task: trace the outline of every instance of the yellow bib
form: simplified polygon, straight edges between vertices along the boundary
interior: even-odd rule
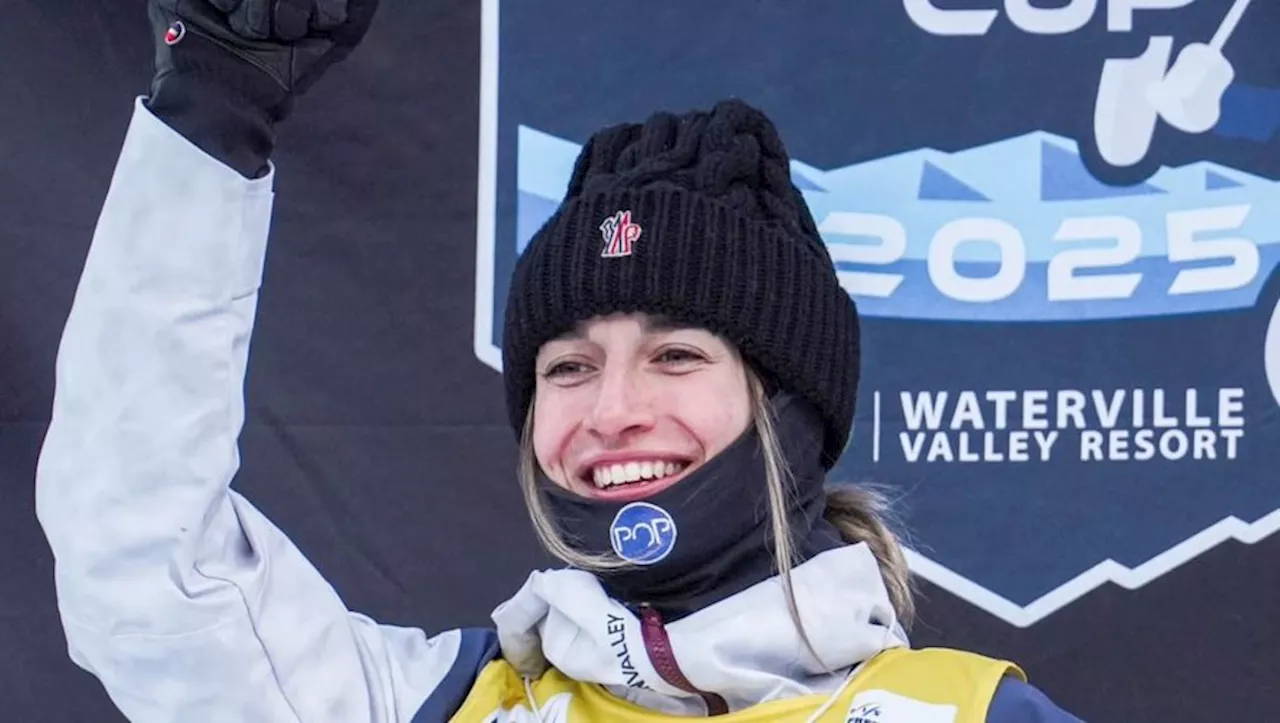
[[[837,700],[819,719],[820,723],[984,723],[990,701],[1002,677],[1009,674],[1025,681],[1025,674],[1016,665],[970,653],[942,648],[911,650],[900,648],[884,651],[864,665]],[[651,711],[615,697],[596,684],[571,681],[553,668],[531,684],[544,723],[650,723],[684,721],[689,719]],[[539,720],[530,710],[523,681],[505,660],[497,660],[485,666],[468,697],[450,723],[533,723]],[[715,718],[720,723],[804,723],[827,699],[828,695],[813,695],[765,703]]]

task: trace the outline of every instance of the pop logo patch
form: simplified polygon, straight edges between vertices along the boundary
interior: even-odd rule
[[[645,502],[634,502],[622,508],[615,517],[611,525],[610,534],[613,549],[623,560],[642,565],[649,565],[661,561],[673,550],[677,535],[677,528],[671,515],[661,507]]]

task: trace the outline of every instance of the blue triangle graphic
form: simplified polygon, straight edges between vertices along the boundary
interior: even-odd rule
[[[1146,183],[1129,186],[1110,186],[1102,183],[1093,177],[1076,154],[1049,143],[1041,141],[1041,201],[1081,200],[1140,195],[1163,194],[1163,190]]]
[[[795,186],[802,191],[809,191],[826,192],[827,190],[801,174],[794,171],[791,174],[792,181]]]
[[[951,174],[928,161],[923,161],[918,193],[918,199],[923,200],[973,201],[990,201],[988,197],[961,181]]]
[[[532,237],[553,214],[558,206],[558,202],[526,191],[519,191],[517,199],[516,244],[518,253],[522,253],[531,241]]]
[[[1206,171],[1205,178],[1205,190],[1212,190],[1228,188],[1242,187],[1242,184],[1232,179],[1212,171]]]

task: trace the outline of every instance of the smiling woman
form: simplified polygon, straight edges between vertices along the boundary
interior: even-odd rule
[[[533,443],[538,462],[556,484],[588,497],[620,501],[638,500],[662,490],[722,451],[745,430],[750,418],[750,402],[745,365],[733,345],[703,329],[674,327],[669,322],[639,313],[595,319],[580,325],[574,333],[547,343],[538,354],[539,374],[532,421]]]
[[[907,565],[896,538],[881,516],[886,504],[871,490],[846,487],[827,491],[822,513],[827,523],[815,540],[810,510],[793,525],[790,509],[801,492],[810,507],[823,502],[821,474],[810,474],[800,486],[775,429],[774,408],[760,376],[726,338],[663,316],[632,313],[595,317],[543,345],[537,357],[538,381],[521,442],[520,481],[536,531],[545,546],[570,565],[599,574],[605,586],[625,600],[628,577],[648,606],[674,619],[711,602],[708,596],[689,596],[690,577],[701,569],[714,596],[725,597],[770,574],[775,563],[793,612],[797,609],[789,575],[793,564],[840,543],[866,543],[877,557],[898,619],[907,626],[914,615]],[[651,574],[618,574],[634,567],[612,523],[602,540],[606,517],[611,524],[627,505],[642,500],[664,502],[678,519],[700,506],[720,515],[717,534],[702,529],[698,533],[710,542],[684,564],[680,589],[666,593],[655,590]],[[685,488],[663,495],[728,450],[750,430],[762,464],[733,470],[722,469]],[[726,580],[726,570],[743,570],[743,548],[733,545],[754,528],[767,529],[773,546],[752,548],[755,554],[769,553],[748,577]],[[646,544],[640,555],[646,565],[659,560],[645,558],[665,534],[677,531],[675,518],[670,529],[642,529]],[[767,500],[767,516],[758,504],[744,510],[743,521],[726,520],[734,498]],[[605,503],[592,508],[567,503],[546,481],[575,497]],[[728,505],[716,504],[708,492],[719,477],[730,499]],[[811,457],[817,450],[819,420],[809,412]],[[793,617],[809,651],[814,652],[797,612]],[[583,522],[597,517],[594,536]],[[796,532],[806,535],[797,551]],[[547,506],[560,512],[558,525]],[[662,574],[672,575],[670,562]]]
[[[296,721],[308,723],[567,721],[658,722],[680,716],[720,715],[725,723],[877,721],[980,723],[1074,720],[1043,697],[1014,664],[956,650],[911,650],[906,631],[913,612],[906,564],[875,497],[861,488],[826,489],[826,475],[849,441],[859,376],[859,319],[789,172],[789,159],[770,119],[740,100],[603,129],[586,144],[559,210],[535,236],[515,267],[504,320],[503,363],[510,422],[520,442],[518,478],[538,536],[569,568],[538,571],[491,615],[495,627],[428,633],[422,628],[381,625],[353,611],[284,533],[232,487],[245,405],[242,395],[271,216],[273,125],[287,117],[292,97],[360,40],[377,3],[342,0],[150,0],[158,70],[151,97],[139,98],[59,349],[54,408],[37,478],[37,511],[56,557],[59,606],[73,660],[94,673],[131,721]]]

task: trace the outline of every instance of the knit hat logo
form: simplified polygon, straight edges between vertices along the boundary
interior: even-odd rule
[[[602,223],[599,228],[604,240],[604,247],[601,254],[602,258],[616,258],[630,256],[633,251],[633,245],[640,238],[642,231],[641,225],[631,222],[631,210],[617,212]]]

